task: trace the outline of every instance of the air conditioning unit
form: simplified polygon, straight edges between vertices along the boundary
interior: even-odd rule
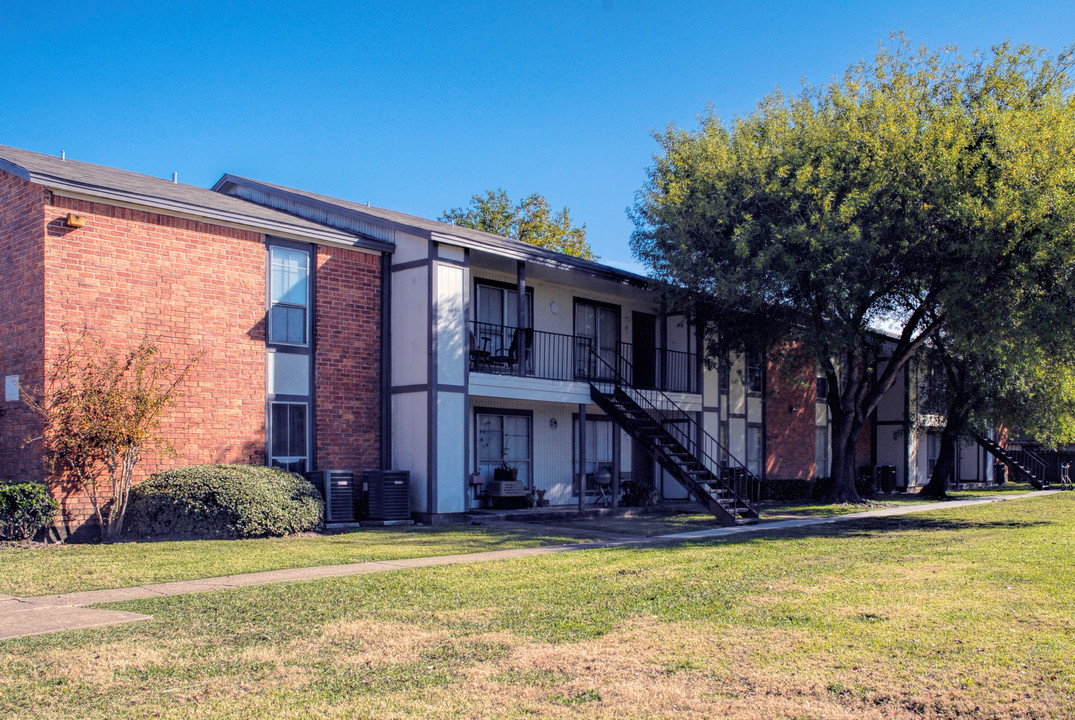
[[[362,482],[363,510],[360,519],[385,521],[400,520],[410,520],[409,471],[374,470],[362,472]]]
[[[306,474],[307,478],[321,491],[325,502],[327,523],[350,523],[355,521],[354,472],[349,470],[320,470]]]

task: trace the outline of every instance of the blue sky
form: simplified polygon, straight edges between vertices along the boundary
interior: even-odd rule
[[[1075,8],[1068,3],[914,2],[862,3],[753,2],[505,2],[293,3],[18,3],[6,0],[0,30],[4,51],[0,61],[0,143],[92,162],[207,186],[228,172],[433,218],[484,190],[502,186],[513,198],[541,191],[555,207],[568,206],[605,263],[631,266],[629,207],[657,148],[650,133],[671,123],[692,129],[709,103],[724,117],[746,113],[775,86],[795,91],[803,78],[823,83],[859,59],[870,57],[893,31],[904,31],[914,43],[970,51],[1008,39],[1058,51],[1075,42]]]

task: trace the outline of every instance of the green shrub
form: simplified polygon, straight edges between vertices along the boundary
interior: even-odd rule
[[[204,537],[245,537],[280,536],[321,528],[324,520],[324,505],[318,490],[307,480],[298,475],[275,468],[239,465],[212,465],[182,468],[158,473],[132,489],[127,523],[129,533],[143,536],[180,534]]]
[[[49,494],[46,487],[39,483],[19,483],[21,484],[0,485],[0,539],[9,540],[23,540],[32,538],[40,529],[50,524],[57,514],[59,505]]]

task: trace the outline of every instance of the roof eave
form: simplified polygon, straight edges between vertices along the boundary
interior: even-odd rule
[[[446,230],[454,226],[444,223],[445,231],[432,230],[381,217],[358,209],[311,197],[276,186],[263,183],[248,178],[226,174],[210,189],[228,194],[230,189],[239,185],[255,188],[263,192],[323,210],[327,210],[424,239],[452,244],[471,249],[496,253],[502,256],[525,261],[560,270],[583,273],[589,276],[641,288],[648,287],[649,281],[641,276],[541,248],[516,240],[478,231],[457,234]]]
[[[290,237],[300,237],[339,245],[356,246],[388,253],[393,247],[389,244],[326,227],[314,228],[201,206],[151,195],[75,181],[46,173],[29,171],[21,166],[0,159],[0,168],[23,179],[61,194],[71,194],[86,198],[100,199],[158,211],[168,214],[177,214],[247,228],[272,234],[284,234]]]

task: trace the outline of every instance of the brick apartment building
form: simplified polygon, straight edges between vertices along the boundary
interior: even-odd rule
[[[160,349],[163,357],[178,364],[200,354],[176,406],[167,413],[165,430],[176,454],[147,457],[137,470],[140,477],[167,467],[220,462],[265,463],[269,461],[298,470],[341,466],[362,469],[381,467],[381,336],[383,255],[391,245],[363,235],[335,229],[217,192],[132,173],[0,146],[0,319],[0,375],[5,381],[5,402],[0,403],[0,480],[37,480],[45,477],[38,447],[25,441],[34,435],[35,418],[17,396],[40,383],[46,366],[69,334],[87,330],[114,350],[126,350],[148,336]],[[93,515],[87,497],[55,483],[50,489],[62,505],[64,534],[79,531]]]
[[[480,488],[510,464],[523,492],[540,492],[555,506],[610,500],[595,479],[612,476],[611,496],[617,497],[617,480],[652,481],[662,502],[706,497],[693,479],[700,471],[660,454],[675,444],[741,498],[743,478],[781,480],[827,477],[831,455],[831,423],[824,385],[809,362],[749,355],[729,358],[721,370],[704,363],[702,340],[686,318],[658,313],[655,293],[645,277],[495,235],[227,174],[211,190],[0,145],[0,374],[6,389],[0,408],[0,481],[41,480],[47,476],[34,443],[35,417],[20,400],[21,390],[35,387],[68,334],[87,330],[117,351],[129,349],[148,336],[176,364],[201,356],[163,430],[177,453],[144,459],[138,478],[168,467],[221,462],[272,464],[295,470],[388,468],[410,472],[410,506],[415,518],[429,522],[455,521],[490,501]],[[911,488],[925,483],[936,455],[936,431],[919,420],[916,371],[912,363],[879,406],[860,437],[856,463],[891,467],[896,487]],[[62,533],[87,532],[92,512],[86,497],[53,480],[50,489],[63,506]],[[983,450],[970,442],[961,445],[958,481],[990,481],[992,470]],[[625,393],[652,410],[616,405]]]

